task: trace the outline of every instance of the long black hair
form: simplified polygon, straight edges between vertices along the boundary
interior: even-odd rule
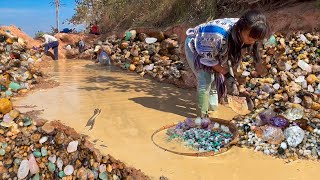
[[[228,55],[231,60],[233,66],[237,66],[240,62],[241,56],[241,49],[246,47],[250,47],[250,45],[245,45],[242,41],[241,36],[241,32],[244,30],[249,30],[249,36],[257,40],[252,46],[253,56],[256,63],[260,62],[260,56],[259,49],[260,45],[259,40],[263,40],[269,33],[269,27],[266,18],[267,17],[260,12],[261,11],[255,10],[251,10],[247,12],[246,12],[230,30],[230,34],[228,40]]]

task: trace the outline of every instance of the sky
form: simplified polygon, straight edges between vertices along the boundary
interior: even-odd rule
[[[13,24],[20,28],[29,35],[33,37],[38,30],[42,31],[47,32],[51,30],[51,26],[56,26],[55,15],[55,7],[50,4],[51,0],[0,0],[0,25],[9,25]],[[61,0],[61,3],[64,4],[60,9],[60,30],[66,27],[75,28],[71,25],[66,24],[64,25],[62,24],[65,20],[71,18],[74,13],[75,5],[74,0]],[[82,27],[78,25],[77,29],[81,29]]]

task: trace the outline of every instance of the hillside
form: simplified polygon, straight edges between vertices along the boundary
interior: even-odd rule
[[[239,17],[245,11],[251,8],[256,8],[266,13],[270,18],[270,22],[276,30],[286,29],[299,30],[305,27],[309,30],[318,30],[320,25],[319,22],[319,0],[231,0],[164,0],[160,1],[152,0],[83,0],[77,5],[76,12],[70,22],[75,24],[84,23],[88,24],[97,22],[103,32],[118,31],[125,30],[129,28],[145,27],[158,29],[162,30],[166,28],[182,24],[188,26],[193,26],[211,19],[222,17]]]

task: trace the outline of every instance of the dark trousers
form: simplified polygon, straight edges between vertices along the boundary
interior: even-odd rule
[[[81,53],[85,51],[85,46],[79,46],[79,52]]]
[[[58,60],[58,50],[59,42],[57,41],[53,41],[55,42],[51,42],[45,45],[45,54],[47,54],[49,49],[53,48],[52,49],[54,50],[54,54],[55,60]]]

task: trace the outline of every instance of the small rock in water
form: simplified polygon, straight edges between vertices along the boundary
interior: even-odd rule
[[[67,152],[71,153],[77,151],[77,147],[79,143],[78,141],[71,141],[68,146],[67,148]]]
[[[46,136],[42,137],[39,141],[40,145],[41,144],[45,143],[48,139],[48,138],[49,137]]]
[[[72,174],[74,170],[74,167],[72,165],[68,165],[64,168],[64,172],[67,176]]]
[[[20,164],[18,171],[17,177],[19,178],[17,179],[25,179],[23,178],[27,177],[28,174],[30,169],[29,168],[29,161],[27,160],[23,160]]]

